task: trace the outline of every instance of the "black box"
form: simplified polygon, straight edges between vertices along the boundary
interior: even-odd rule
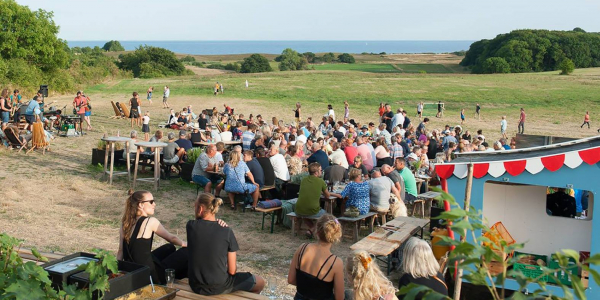
[[[75,260],[79,258],[82,258],[81,264],[85,264],[91,260],[89,259],[96,260],[95,254],[88,253],[78,252],[66,256],[60,259],[54,260],[41,266],[49,273],[49,276],[52,282],[52,286],[56,289],[62,289],[63,283],[68,283],[69,276],[82,271],[77,270],[78,264],[73,264],[69,266],[62,270],[59,270],[59,265],[71,260]]]
[[[118,270],[125,273],[123,275],[109,280],[109,291],[105,292],[103,299],[108,300],[114,299],[128,293],[150,284],[150,270],[147,266],[123,261],[118,261]],[[80,272],[69,276],[68,284],[76,284],[78,289],[87,288],[89,284],[89,274],[85,272]],[[94,293],[92,299],[98,299],[97,293]]]
[[[39,90],[43,96],[44,97],[48,97],[48,85],[40,85],[40,89]]]

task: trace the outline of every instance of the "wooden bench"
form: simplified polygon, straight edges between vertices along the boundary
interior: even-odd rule
[[[376,212],[369,212],[364,215],[360,215],[356,217],[339,217],[338,220],[342,226],[342,241],[346,238],[350,238],[354,242],[358,242],[358,235],[360,227],[360,222],[364,220],[369,226],[370,233],[373,232],[373,225],[375,218],[377,214]]]
[[[179,280],[176,280],[174,284],[175,288],[179,289],[174,300],[205,300],[210,299],[233,300],[242,300],[246,299],[255,300],[265,300],[269,299],[265,296],[248,292],[239,291],[228,294],[209,296],[205,296],[194,293],[191,289],[187,278]],[[39,265],[44,264],[44,262],[37,262],[37,259],[30,250],[21,248],[17,250],[19,255],[25,262],[31,261],[35,262]],[[61,258],[65,255],[54,253],[40,253],[50,261]]]
[[[305,219],[316,221],[318,220],[318,217],[301,217],[296,215],[294,211],[286,215],[291,219],[292,225],[292,236],[296,236],[300,232],[302,225],[302,221]]]
[[[267,208],[267,209],[259,207],[255,207],[257,212],[262,212],[262,224],[261,229],[264,230],[265,217],[268,215],[272,216],[271,217],[271,228],[270,232],[272,235],[273,231],[275,222],[275,216],[277,215],[281,217],[281,214],[282,208],[280,205],[279,207]]]

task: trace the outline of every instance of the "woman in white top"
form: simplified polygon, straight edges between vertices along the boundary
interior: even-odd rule
[[[329,104],[328,107],[328,114],[325,116],[332,118],[335,122],[335,113],[333,109],[331,104]]]

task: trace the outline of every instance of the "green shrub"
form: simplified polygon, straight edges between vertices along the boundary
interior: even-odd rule
[[[224,67],[225,70],[236,71],[234,72],[239,73],[241,71],[241,67],[239,63],[235,62],[233,63],[229,63],[226,65]]]
[[[224,70],[225,68],[225,66],[219,63],[212,63],[214,64],[209,64],[207,67],[207,68],[212,69],[217,69]]]
[[[125,51],[124,47],[119,43],[121,42],[114,40],[112,40],[108,42],[104,44],[104,45],[102,48],[103,50],[111,52],[118,51]]]
[[[141,78],[160,78],[165,77],[165,73],[169,72],[163,67],[157,64],[150,62],[145,62],[140,64],[140,69],[138,77]]]
[[[511,68],[504,58],[498,57],[493,57],[486,59],[486,60],[483,65],[483,73],[489,74],[500,73],[510,73]]]
[[[180,61],[185,63],[186,62],[195,62],[196,60],[193,56],[187,55],[187,56],[180,58]]]
[[[206,66],[201,62],[192,62],[191,65],[193,66],[200,67],[202,68]]]
[[[307,69],[308,62],[306,58],[294,50],[290,48],[286,48],[282,53],[280,57],[280,61],[279,68],[281,71],[296,70],[302,70]]]
[[[561,75],[568,75],[572,73],[574,71],[575,67],[575,66],[572,60],[568,58],[564,58],[559,65],[559,69],[561,70]]]
[[[203,151],[202,148],[198,147],[196,147],[189,149],[187,152],[187,162],[194,164],[199,156],[201,155]]]
[[[148,46],[141,46],[131,53],[123,54],[119,56],[120,61],[119,66],[122,70],[132,71],[135,77],[142,77],[142,65],[144,65],[144,78],[153,78],[148,76],[159,77],[188,74],[182,62],[178,60],[173,52],[163,48]]]
[[[342,63],[355,63],[355,58],[351,55],[347,53],[343,53],[338,56],[338,61]]]
[[[42,79],[42,71],[34,65],[29,63],[23,59],[12,59],[7,61],[7,70],[6,77],[9,81],[17,84],[26,88],[31,87],[39,86]]]
[[[249,57],[245,58],[241,66],[241,73],[251,73],[268,72],[273,71],[271,67],[267,58],[259,54],[253,54]]]
[[[335,60],[335,56],[334,53],[330,53],[332,52],[328,53],[327,53],[322,56],[321,59],[324,62],[329,63]]]

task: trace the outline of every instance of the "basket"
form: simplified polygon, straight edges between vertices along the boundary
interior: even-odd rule
[[[549,282],[549,275],[541,275],[545,272],[543,272],[540,266],[536,265],[526,264],[516,262],[513,266],[513,270],[519,270],[524,276],[529,278],[536,279],[543,282]],[[543,255],[531,254],[527,253],[513,252],[516,257],[527,255],[533,256],[536,261],[540,259],[546,263],[547,261],[547,256]]]
[[[553,254],[549,263],[549,268],[557,271],[553,273],[557,280],[551,277],[550,276],[548,282],[553,283],[561,283],[570,287],[572,286],[570,279],[568,274],[575,275],[579,274],[579,270],[577,265],[574,259],[569,257],[568,260],[568,265],[566,268],[566,272],[562,270],[558,261]]]
[[[500,256],[505,260],[509,257],[513,257],[513,253],[510,253],[506,256],[503,255],[502,251],[495,249],[502,249],[501,241],[505,241],[507,245],[512,245],[516,243],[516,242],[501,222],[496,222],[490,229],[490,230],[484,233],[483,236],[489,239],[491,243],[483,243],[483,246],[487,247],[491,247],[492,243],[497,247],[494,247],[494,252]]]

